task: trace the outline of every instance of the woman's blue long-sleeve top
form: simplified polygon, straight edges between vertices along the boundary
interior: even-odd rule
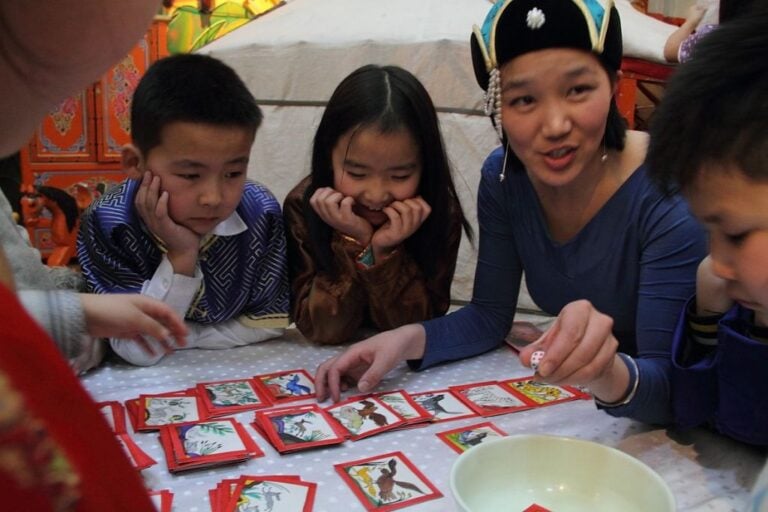
[[[491,153],[484,164],[478,195],[479,249],[472,302],[448,316],[425,322],[426,346],[423,360],[408,362],[416,370],[440,363],[476,355],[497,347],[509,331],[514,317],[523,270],[532,299],[545,312],[556,316],[567,303],[586,298],[601,312],[612,317],[620,351],[636,358],[639,372],[639,383],[634,399],[624,405],[606,409],[611,415],[632,417],[644,422],[665,424],[670,421],[670,353],[674,328],[685,301],[694,292],[696,269],[707,250],[705,234],[680,197],[664,197],[648,179],[644,165],[637,169],[574,238],[564,243],[555,242],[549,236],[543,212],[531,182],[523,169],[508,170],[505,181],[499,181],[504,156],[501,147]]]

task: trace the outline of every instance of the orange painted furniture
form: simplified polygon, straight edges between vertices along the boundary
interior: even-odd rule
[[[120,148],[130,141],[130,101],[138,81],[151,63],[167,54],[166,32],[167,18],[157,18],[147,33],[122,61],[115,65],[99,80],[80,93],[65,100],[48,114],[27,146],[20,153],[22,189],[23,196],[21,200],[22,218],[33,245],[39,249],[49,265],[66,265],[74,255],[74,241],[78,226],[71,219],[73,204],[78,214],[110,185],[125,178],[120,166]],[[71,201],[56,192],[56,188],[71,197]]]

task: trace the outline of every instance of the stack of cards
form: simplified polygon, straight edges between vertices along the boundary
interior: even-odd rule
[[[392,452],[376,456],[335,465],[336,470],[362,503],[366,510],[387,511],[405,507],[426,501],[443,497],[440,492],[416,467],[402,452]]]
[[[161,426],[192,422],[204,420],[208,417],[205,406],[196,389],[150,395],[141,395],[136,399],[126,401],[125,405],[135,431],[151,431],[158,430]]]
[[[173,493],[168,490],[161,490],[159,491],[152,491],[148,493],[155,507],[158,512],[172,512]]]
[[[301,480],[300,476],[286,475],[280,476],[272,475],[244,476],[237,479],[226,479],[219,483],[216,488],[209,491],[209,496],[211,507],[211,512],[237,512],[278,511],[285,512],[311,512],[314,502],[317,484]]]
[[[258,375],[254,377],[256,383],[262,391],[262,394],[267,397],[274,404],[281,404],[287,402],[316,398],[314,380],[306,370],[300,369],[296,369],[267,374]]]
[[[346,432],[341,428],[331,415],[315,404],[301,406],[287,407],[256,412],[252,426],[277,450],[281,453],[287,453],[316,447],[344,443]]]
[[[199,383],[196,387],[208,417],[217,417],[272,406],[272,402],[258,384],[256,378]]]
[[[124,410],[121,404],[115,401],[100,402],[98,406],[128,457],[134,467],[140,471],[156,464],[156,461],[142,450],[133,440],[128,433]]]
[[[473,447],[493,439],[506,436],[507,434],[490,422],[484,422],[438,433],[436,435],[451,448],[459,454]]]
[[[347,431],[347,437],[354,441],[403,426],[407,423],[407,419],[379,398],[371,395],[350,398],[324,409],[329,412],[342,428]]]
[[[163,426],[160,430],[160,440],[164,451],[166,455],[167,465],[170,472],[175,472],[230,463],[236,463],[265,455],[237,420],[230,418],[175,425]]]

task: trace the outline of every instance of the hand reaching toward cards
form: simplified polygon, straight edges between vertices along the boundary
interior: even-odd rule
[[[431,213],[431,207],[422,197],[415,197],[401,201],[394,201],[383,209],[389,220],[374,232],[370,242],[374,255],[374,261],[380,261],[398,246],[417,231]]]
[[[94,337],[105,337],[134,340],[149,354],[156,355],[145,337],[155,338],[167,352],[186,345],[187,329],[183,321],[171,307],[157,300],[138,294],[79,294],[84,311],[87,333]]]
[[[396,329],[384,332],[350,346],[345,352],[322,363],[316,371],[315,380],[317,399],[321,402],[330,397],[335,402],[339,401],[342,391],[346,391],[350,385],[356,384],[360,393],[367,393],[376,387],[383,377],[401,361],[409,359],[418,359],[423,356],[426,337],[423,327],[419,324],[410,324]]]
[[[713,269],[713,263],[709,255],[701,261],[697,270],[696,285],[696,313],[701,316],[717,315],[722,314],[732,307],[733,301],[728,295],[726,289],[726,281],[716,275]]]
[[[520,350],[520,360],[525,366],[530,366],[531,356],[537,351],[543,351],[544,355],[538,366],[536,379],[552,384],[584,385],[589,387],[593,394],[605,402],[613,402],[621,398],[629,382],[629,373],[621,358],[617,356],[618,342],[612,333],[613,319],[598,311],[589,301],[580,300],[568,304],[563,308],[552,326],[535,342]]]
[[[137,211],[149,230],[165,244],[167,251],[167,256],[173,268],[175,273],[190,276],[194,275],[197,262],[201,237],[190,229],[174,221],[169,215],[169,195],[167,191],[161,192],[161,179],[147,170],[143,177],[134,202]]]
[[[330,187],[317,188],[310,199],[310,204],[319,217],[334,230],[354,238],[360,245],[367,246],[373,233],[373,228],[367,220],[355,214],[352,209],[355,203],[354,198],[344,195]]]

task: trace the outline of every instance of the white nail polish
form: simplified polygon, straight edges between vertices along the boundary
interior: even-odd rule
[[[545,354],[544,351],[539,350],[532,353],[530,361],[530,365],[534,372],[538,371],[539,365]]]

